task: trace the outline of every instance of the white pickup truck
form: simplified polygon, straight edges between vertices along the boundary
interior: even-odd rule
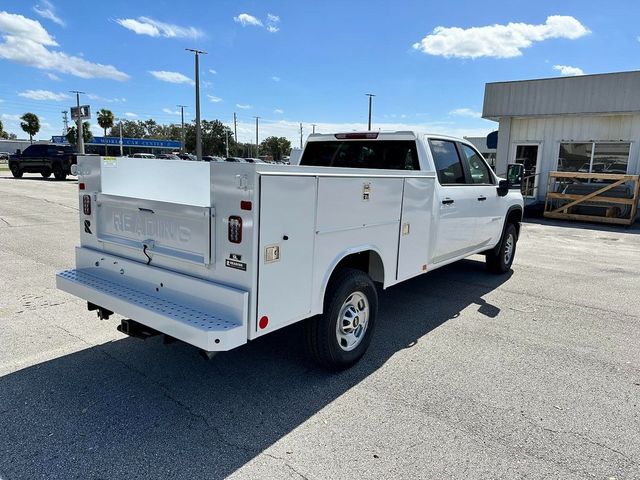
[[[490,272],[507,273],[513,261],[524,204],[517,182],[498,178],[471,144],[461,139],[408,132],[381,133],[369,132],[310,136],[297,166],[104,157],[81,157],[78,162],[80,225],[80,246],[76,248],[76,268],[57,274],[57,287],[86,300],[102,319],[115,312],[127,318],[117,328],[135,337],[160,333],[196,346],[205,353],[226,351],[303,319],[310,350],[314,359],[332,370],[352,366],[365,353],[374,332],[378,305],[376,284],[385,288],[479,252],[485,255]],[[521,166],[513,165],[506,177],[514,180],[521,176]]]

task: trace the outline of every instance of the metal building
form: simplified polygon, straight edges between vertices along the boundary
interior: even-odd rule
[[[518,81],[490,83],[486,84],[482,117],[499,122],[496,167],[497,174],[505,173],[508,162],[525,164],[526,175],[533,176],[531,188],[526,192],[531,199],[542,200],[546,193],[547,175],[550,171],[640,174],[639,148],[640,140],[640,71]]]

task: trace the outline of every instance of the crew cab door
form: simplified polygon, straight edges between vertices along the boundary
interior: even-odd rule
[[[479,194],[476,188],[469,182],[455,141],[441,139],[429,139],[428,142],[436,168],[438,184],[435,197],[436,204],[434,211],[437,216],[435,244],[432,256],[432,263],[438,263],[462,256],[477,248],[476,217],[476,205]]]
[[[459,149],[464,166],[467,172],[467,178],[473,185],[474,191],[477,195],[475,204],[473,208],[476,221],[476,226],[477,243],[493,246],[498,240],[501,234],[504,217],[503,197],[498,196],[496,182],[488,166],[481,155],[474,149],[468,145],[459,142]]]

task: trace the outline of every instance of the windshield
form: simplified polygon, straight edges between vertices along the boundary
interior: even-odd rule
[[[308,142],[299,165],[312,166],[381,169],[410,170],[420,170],[415,141],[383,140],[366,141],[352,140],[350,141],[328,141]]]

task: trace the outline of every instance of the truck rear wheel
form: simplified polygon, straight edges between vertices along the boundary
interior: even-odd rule
[[[308,320],[306,326],[306,334],[309,351],[315,361],[330,370],[343,370],[355,364],[365,353],[372,339],[377,315],[378,299],[375,287],[370,277],[364,272],[354,269],[343,269],[337,273],[328,286],[324,304],[324,313]]]
[[[47,169],[40,172],[42,177],[45,178],[46,178],[50,177],[52,173],[51,170]]]
[[[515,256],[517,239],[517,231],[515,225],[509,223],[506,227],[498,248],[486,254],[486,262],[488,270],[497,274],[502,274],[508,272],[511,268]]]
[[[14,178],[22,178],[23,174],[23,171],[16,165],[12,165],[10,168],[12,174]]]

